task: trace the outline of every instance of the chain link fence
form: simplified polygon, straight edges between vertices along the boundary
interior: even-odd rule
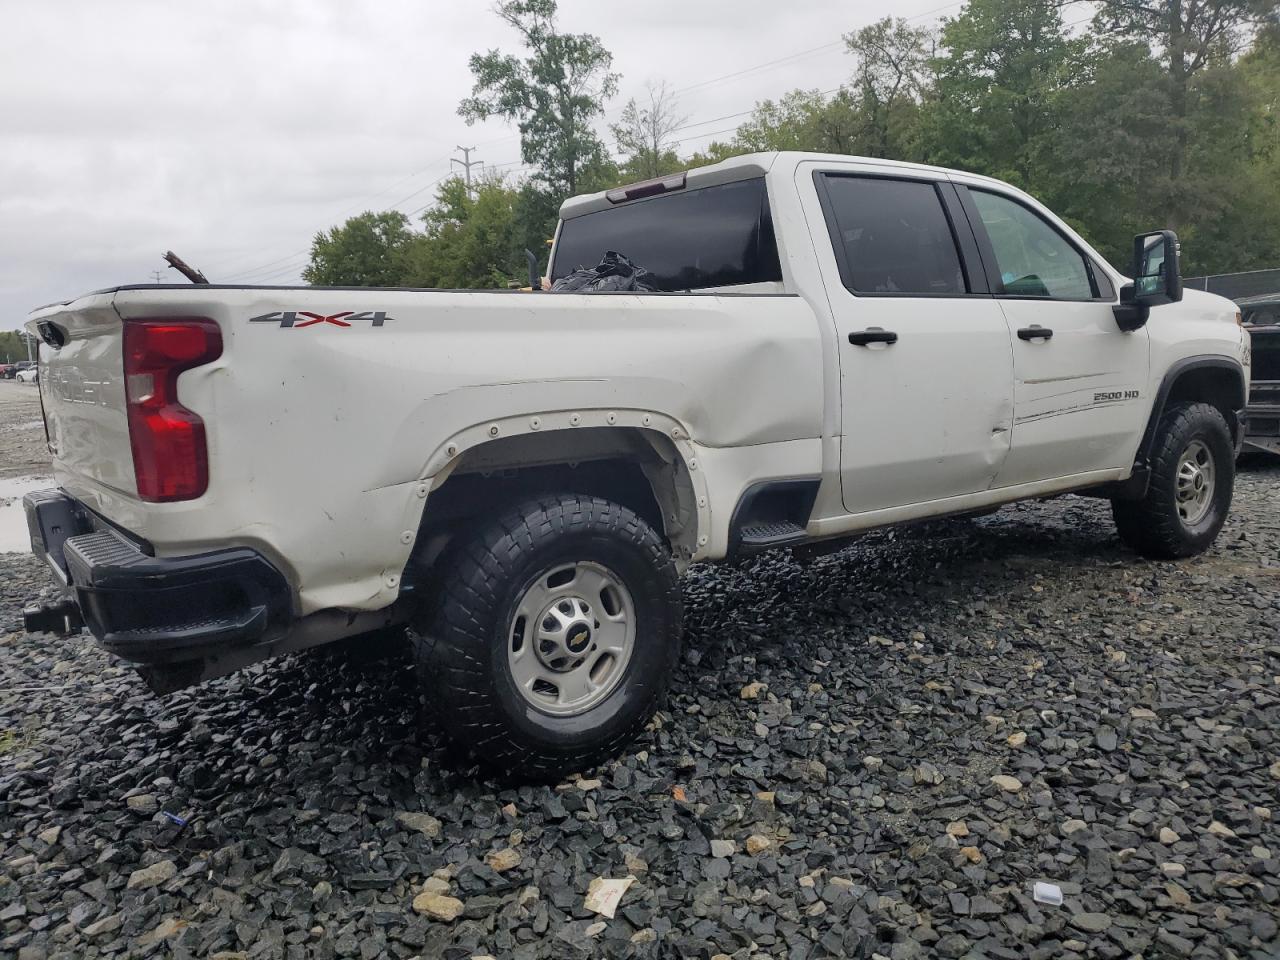
[[[1280,299],[1280,268],[1198,277],[1184,279],[1184,287],[1201,290],[1220,295],[1237,302],[1248,299],[1272,297]]]

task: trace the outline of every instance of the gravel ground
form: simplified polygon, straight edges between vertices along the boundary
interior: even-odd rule
[[[48,454],[42,419],[38,386],[0,378],[0,479],[48,471]]]
[[[1255,461],[1239,478],[1234,516],[1211,553],[1183,563],[1145,563],[1118,546],[1105,503],[1073,498],[1011,507],[980,521],[950,521],[876,536],[805,566],[783,553],[740,567],[698,568],[687,578],[688,641],[669,709],[620,761],[556,788],[506,788],[449,770],[433,740],[419,744],[411,674],[396,644],[363,645],[287,659],[161,699],[84,638],[23,637],[19,609],[52,582],[31,556],[0,555],[0,957],[52,957],[674,957],[1274,957],[1280,954],[1280,638],[1280,465]],[[594,878],[634,878],[611,920],[586,909],[583,901]],[[1035,880],[1059,886],[1061,906],[1033,902]]]

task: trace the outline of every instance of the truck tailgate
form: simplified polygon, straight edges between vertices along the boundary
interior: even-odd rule
[[[52,326],[54,338],[65,341],[59,348],[44,342],[40,347],[40,388],[51,449],[61,478],[73,488],[79,479],[99,484],[130,497],[137,495],[128,429],[123,368],[122,323],[109,294],[100,294],[38,312],[33,319]]]

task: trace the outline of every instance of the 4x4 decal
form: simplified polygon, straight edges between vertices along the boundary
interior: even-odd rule
[[[382,327],[389,318],[384,311],[365,311],[361,312],[343,311],[328,316],[308,311],[278,311],[250,318],[250,323],[275,323],[281,328],[302,328],[318,324],[331,325],[343,328],[348,327],[357,322],[369,322],[374,327]]]

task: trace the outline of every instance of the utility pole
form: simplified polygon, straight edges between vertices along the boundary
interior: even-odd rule
[[[456,158],[451,158],[451,164],[458,164],[464,167],[465,173],[465,179],[468,195],[470,195],[472,188],[472,181],[471,170],[472,166],[482,166],[482,160],[471,161],[470,155],[477,147],[465,147],[458,145],[457,149],[463,153],[465,158],[463,161]]]
[[[152,270],[153,282],[160,285],[162,277],[162,271],[158,270]]]

